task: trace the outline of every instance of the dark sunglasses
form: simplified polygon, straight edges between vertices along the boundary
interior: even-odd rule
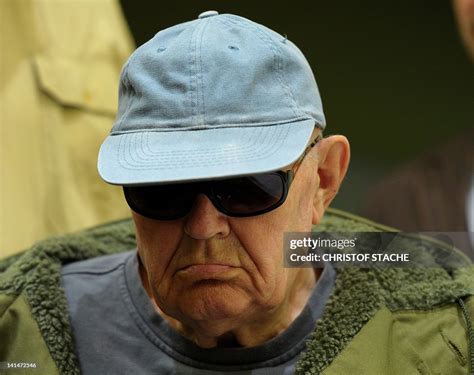
[[[247,176],[217,180],[203,181],[191,183],[183,183],[143,186],[123,186],[126,200],[131,209],[141,215],[155,220],[174,220],[186,216],[191,210],[198,194],[205,194],[217,209],[225,215],[233,217],[247,217],[260,215],[276,209],[284,203],[287,197],[290,186],[298,169],[307,153],[323,138],[320,134],[305,150],[301,157],[296,161],[291,170],[271,172]]]

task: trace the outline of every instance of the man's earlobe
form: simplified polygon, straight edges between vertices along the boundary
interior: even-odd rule
[[[350,148],[349,143],[346,137],[339,135],[335,135],[324,139],[317,145],[318,165],[317,164],[318,171],[319,185],[316,191],[313,206],[313,212],[312,217],[314,225],[319,223],[323,216],[326,209],[334,198],[337,193],[348,168],[350,157]]]

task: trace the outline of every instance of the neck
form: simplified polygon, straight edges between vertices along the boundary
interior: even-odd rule
[[[264,343],[286,330],[303,310],[310,296],[315,283],[320,276],[321,270],[315,270],[310,268],[294,269],[289,270],[294,272],[292,286],[286,294],[284,300],[275,308],[251,315],[242,323],[242,317],[238,317],[219,320],[178,320],[167,314],[161,310],[153,297],[144,266],[140,265],[140,276],[144,287],[148,295],[154,304],[156,310],[173,328],[183,336],[192,341],[198,346],[203,348],[224,347],[253,347]]]

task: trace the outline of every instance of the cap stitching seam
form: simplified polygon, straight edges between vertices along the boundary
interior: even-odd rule
[[[191,152],[186,155],[181,155],[178,164],[191,161],[191,162],[204,163],[209,160],[213,161],[217,158],[227,158],[234,157],[242,153],[240,149],[236,150],[231,150],[227,152],[222,151],[213,153],[211,157],[205,153],[197,153]],[[140,145],[143,147],[139,148],[143,155],[136,154],[135,161],[140,162],[144,161],[147,162],[152,161],[159,160],[160,163],[169,163],[177,160],[176,156],[168,156],[162,157],[161,154],[157,154],[147,155],[144,153],[145,149],[143,146],[143,139],[140,139]],[[257,151],[259,152],[267,153],[272,148],[271,145],[266,145],[266,147]],[[255,151],[250,148],[250,153],[245,157],[249,158],[258,153]],[[148,158],[144,156],[149,156]]]
[[[140,160],[150,161],[151,158],[156,159],[157,155],[161,162],[166,161],[171,161],[176,158],[174,156],[168,157],[162,157],[162,152],[153,152],[150,148],[150,154],[146,154],[144,146],[143,139],[146,135],[142,134],[134,138],[135,142],[138,138],[141,144],[140,151],[142,151],[145,156],[150,156],[152,157],[147,159],[143,158]],[[203,150],[196,150],[188,153],[192,158],[194,160],[200,159],[201,160],[208,160],[209,157],[206,158],[206,152],[200,152]],[[235,149],[228,152],[223,152],[221,148],[216,148],[217,150],[221,150],[221,152],[213,152],[212,159],[221,154],[225,156],[228,155],[240,154],[242,153],[242,149],[235,150]],[[261,134],[257,134],[253,139],[253,144],[249,145],[245,148],[252,150],[252,146],[256,145]],[[262,150],[258,150],[265,152],[272,145],[268,145]],[[189,157],[184,157],[181,155],[182,160],[189,159]],[[273,140],[276,136],[274,132],[271,136]],[[253,149],[253,154],[255,154],[257,150]],[[203,154],[205,156],[199,156],[199,154]],[[148,142],[145,146],[149,146]],[[262,132],[260,128],[260,133]],[[148,140],[148,137],[145,138]]]
[[[145,166],[139,161],[145,161],[152,162],[151,158],[146,159],[142,158],[137,159],[134,154],[137,154],[132,152],[132,148],[138,149],[136,146],[132,147],[132,145],[136,144],[139,138],[141,145],[141,149],[143,149],[143,144],[142,139],[144,135],[142,134],[137,134],[137,136],[132,138],[127,143],[123,138],[120,143],[121,148],[125,149],[126,153],[129,155],[129,159],[122,159],[126,165],[121,164],[125,167],[129,166],[133,167],[134,166],[139,167],[136,169],[141,169],[145,170],[149,169],[153,169],[157,166]],[[166,161],[173,160],[176,158],[172,157],[170,158],[161,158],[162,163]],[[190,158],[182,158],[182,162],[178,163],[178,165],[183,165],[184,161]],[[206,158],[193,157],[192,160],[195,161],[199,159],[204,159]],[[167,168],[160,168],[163,169],[169,169],[174,167],[171,166]],[[231,155],[236,153],[230,153]],[[120,158],[117,160],[121,160]],[[137,163],[138,165],[134,164]],[[189,154],[192,155],[192,153]]]
[[[199,93],[199,88],[198,90],[198,94],[201,93],[200,94],[201,98],[200,102],[201,106],[200,111],[200,122],[199,120],[200,125],[204,125],[205,108],[204,87],[203,71],[202,54],[202,42],[204,34],[204,32],[206,28],[209,23],[209,18],[205,20],[204,25],[202,28],[200,38],[199,44],[199,48],[200,76],[199,74],[200,82],[200,91]]]
[[[278,65],[279,58],[278,53],[268,41],[261,35],[259,35],[260,30],[255,26],[250,23],[246,25],[242,23],[239,23],[229,18],[220,20],[224,23],[230,24],[233,26],[240,27],[244,29],[254,31],[256,36],[269,48],[272,53],[273,57],[273,70],[275,73],[277,80],[284,91],[287,92],[287,90],[284,84],[281,79],[279,71],[279,63]],[[285,97],[287,102],[288,107],[291,109],[295,116],[299,116],[291,102],[288,97],[288,92]]]
[[[296,115],[302,115],[303,113],[299,108],[291,90],[282,74],[282,68],[283,60],[281,56],[281,50],[277,44],[273,42],[271,35],[264,29],[258,28],[256,27],[257,30],[268,38],[270,44],[274,47],[277,52],[276,54],[277,58],[278,74],[280,81],[282,85],[285,89],[293,105],[292,109]],[[249,23],[249,21],[245,21]]]
[[[280,57],[280,50],[273,41],[271,36],[259,27],[255,25],[249,21],[245,19],[241,19],[241,24],[230,18],[220,20],[223,22],[229,22],[236,26],[242,27],[248,30],[252,28],[256,36],[266,45],[267,45],[273,53],[276,67],[275,73],[280,84],[286,93],[288,102],[290,108],[296,116],[301,116],[303,112],[299,109],[291,91],[287,85],[284,79],[281,74]]]
[[[195,93],[195,119],[194,123],[197,127],[201,125],[200,112],[200,104],[199,71],[200,69],[198,53],[199,55],[199,42],[205,23],[200,23],[197,28],[195,36],[193,34],[194,40],[193,50],[194,56],[194,71]]]
[[[122,83],[125,89],[127,90],[128,94],[128,104],[121,117],[118,124],[115,126],[119,127],[123,125],[124,120],[127,116],[131,110],[132,104],[134,100],[134,96],[130,94],[134,91],[133,85],[132,87],[129,77],[129,65],[132,59],[133,59],[133,55],[127,62],[124,68]]]
[[[182,162],[173,164],[166,167],[161,167],[155,164],[151,166],[135,165],[129,161],[132,161],[137,163],[141,161],[135,159],[130,149],[132,144],[131,142],[127,144],[130,147],[123,147],[127,150],[131,160],[126,160],[119,157],[118,159],[121,166],[126,169],[139,170],[149,170],[153,169],[158,170],[163,170],[181,168],[188,168],[194,166],[203,166],[196,163],[189,164],[189,161],[197,161],[200,159],[193,156],[192,152],[189,154],[189,158],[183,160]],[[261,154],[262,149],[258,150],[259,158],[255,158],[256,150],[252,153],[238,159],[236,163],[241,163],[250,160],[254,161],[264,159],[272,155],[279,149],[278,147],[287,137],[289,132],[289,128],[287,128],[286,134],[280,138],[278,144],[271,148],[267,147],[265,153]],[[203,165],[208,167],[213,166],[218,166],[227,164],[229,161],[229,156],[239,154],[236,152],[224,155],[227,156],[227,160],[218,162],[214,156],[210,160],[216,161],[213,163],[206,163]],[[150,159],[142,161],[151,161]],[[276,133],[271,136],[275,137]],[[122,144],[123,138],[120,143]],[[118,147],[119,150],[122,147]],[[192,157],[192,160],[188,159]],[[174,157],[172,160],[176,160]]]
[[[226,149],[230,149],[231,150],[236,147],[230,146],[226,147],[217,147],[202,149],[197,150],[193,151],[193,155],[201,154],[205,154],[209,152],[214,152],[217,150],[221,151]],[[261,134],[263,130],[264,129],[258,129],[259,131],[260,132],[249,139],[253,143],[248,143],[244,146],[240,148],[239,147],[239,151],[244,151],[247,149],[251,148],[255,145]],[[172,155],[175,154],[181,155],[182,153],[176,151],[166,152],[162,151],[158,153],[161,155],[168,153]],[[153,156],[157,154],[149,147],[149,137],[147,137],[147,147],[150,152],[149,156],[150,155],[151,155]]]
[[[196,121],[197,93],[197,89],[194,85],[195,74],[195,40],[197,32],[200,24],[196,24],[196,26],[191,36],[189,44],[189,66],[190,70],[189,81],[189,92],[191,115],[191,123],[195,126],[197,125]]]

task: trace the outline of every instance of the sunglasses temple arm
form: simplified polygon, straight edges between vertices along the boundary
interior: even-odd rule
[[[288,187],[291,185],[294,179],[295,173],[293,170],[289,170],[288,172],[287,170],[286,176]]]

